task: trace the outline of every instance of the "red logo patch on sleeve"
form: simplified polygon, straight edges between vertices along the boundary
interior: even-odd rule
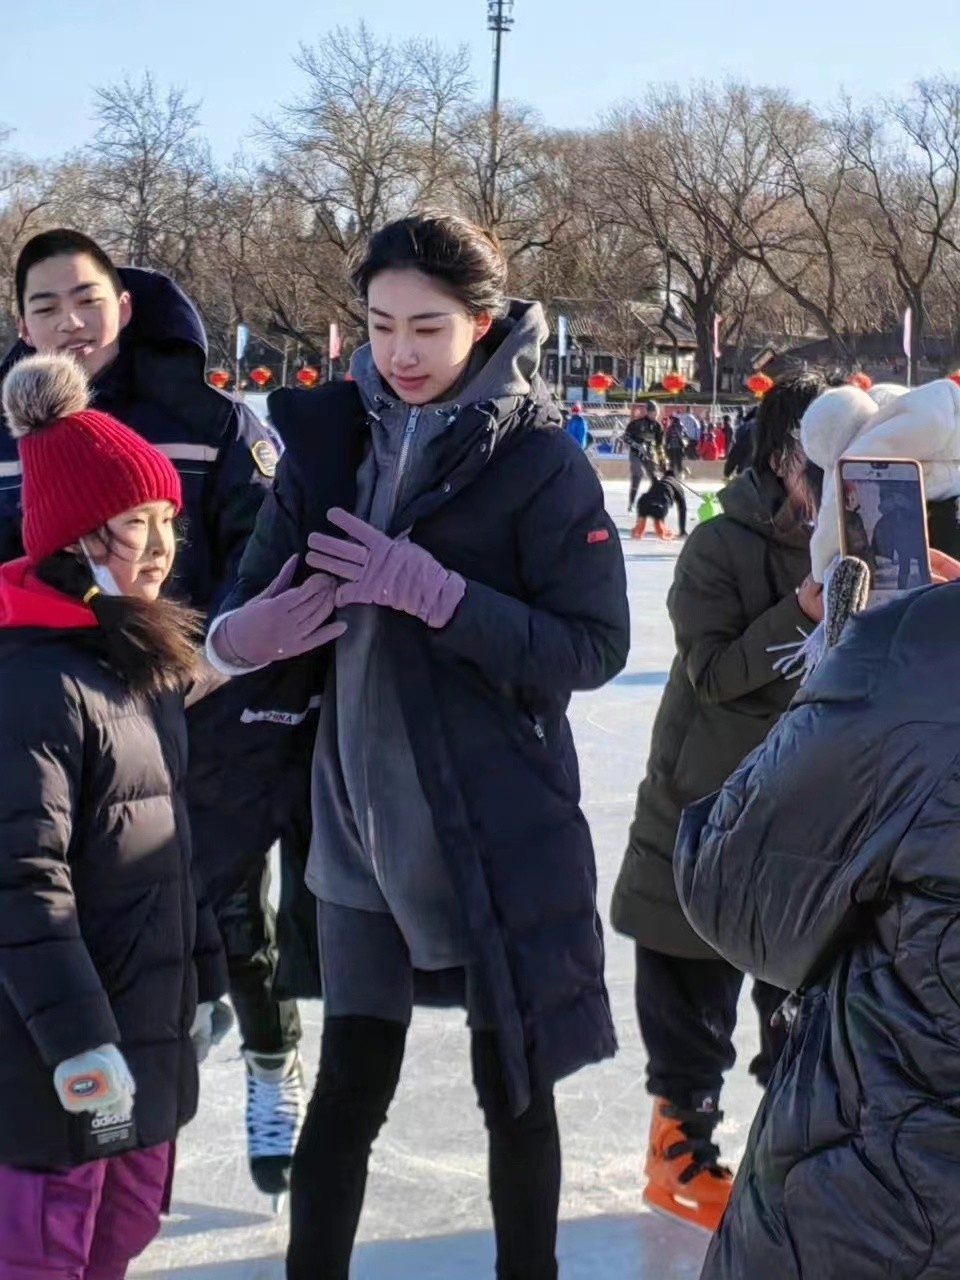
[[[604,543],[610,539],[609,530],[605,528],[601,528],[590,531],[587,535],[587,544],[593,544]]]

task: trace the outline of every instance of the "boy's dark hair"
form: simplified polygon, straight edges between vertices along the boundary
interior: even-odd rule
[[[807,408],[825,389],[825,381],[818,372],[805,371],[784,376],[765,394],[756,411],[753,424],[753,466],[760,474],[774,472],[773,458],[788,455],[800,448],[799,434],[800,422]]]
[[[135,693],[155,695],[169,689],[183,689],[195,672],[203,629],[201,617],[197,612],[171,600],[162,598],[150,603],[129,597],[96,593],[89,602],[98,624],[96,629],[77,632],[77,638],[93,647],[112,671]],[[76,599],[85,600],[94,584],[89,566],[69,550],[55,552],[37,565],[36,574],[43,582]]]
[[[31,268],[54,257],[69,255],[88,255],[108,277],[118,296],[124,292],[124,286],[118,271],[110,257],[93,239],[81,232],[65,228],[58,228],[40,233],[29,240],[20,252],[15,266],[15,284],[18,313],[23,318],[27,276]]]
[[[427,212],[413,215],[388,224],[375,233],[352,255],[349,266],[349,279],[358,296],[366,302],[370,283],[374,277],[386,270],[417,270],[441,284],[458,299],[472,318],[486,313],[498,318],[506,313],[507,264],[495,239],[484,230],[465,219],[452,214]]]

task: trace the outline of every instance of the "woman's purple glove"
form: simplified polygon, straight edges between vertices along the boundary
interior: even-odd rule
[[[338,607],[354,604],[376,604],[415,616],[432,628],[442,628],[449,623],[464,596],[466,584],[461,576],[445,569],[426,551],[404,537],[393,539],[342,509],[334,508],[327,513],[329,521],[356,541],[349,541],[317,533],[309,535],[307,564],[344,581],[335,594]]]
[[[275,661],[294,657],[319,647],[337,638],[346,631],[346,624],[340,622],[324,625],[333,613],[336,603],[337,580],[324,574],[315,574],[299,587],[290,588],[299,558],[295,555],[288,560],[278,576],[264,591],[224,618],[211,639],[217,656],[226,663],[253,668],[263,667]]]

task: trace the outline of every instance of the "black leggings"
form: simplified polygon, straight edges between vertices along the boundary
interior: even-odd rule
[[[363,1202],[371,1147],[383,1123],[398,1084],[407,1029],[398,1023],[363,1017],[329,1017],[325,1022],[318,1080],[293,1163],[291,1194],[291,1232],[287,1263],[287,1280],[348,1280],[350,1260]],[[516,1119],[510,1110],[494,1032],[472,1032],[473,1077],[489,1136],[489,1181],[497,1248],[497,1280],[557,1280],[555,1250],[561,1176],[560,1142],[552,1090],[535,1092],[529,1109]]]

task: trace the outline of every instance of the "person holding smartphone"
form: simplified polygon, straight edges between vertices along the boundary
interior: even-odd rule
[[[860,460],[912,460],[920,464],[923,477],[929,546],[960,560],[960,389],[947,378],[911,390],[892,384],[877,384],[867,392],[851,385],[829,389],[812,404],[804,415],[801,437],[805,452],[824,472],[824,484],[817,523],[810,542],[813,577],[822,584],[831,564],[841,550],[841,503],[837,495],[837,470],[842,458],[846,467]],[[879,502],[881,517],[892,516],[891,522],[877,521],[870,540],[873,554],[888,560],[897,559],[901,544],[908,562],[921,555],[915,530],[903,533],[903,490],[887,484]],[[860,555],[851,545],[846,552]]]
[[[745,761],[718,794],[694,805],[684,814],[673,864],[683,911],[699,936],[739,969],[798,994],[789,1040],[752,1131],[730,1202],[707,1256],[701,1280],[886,1280],[895,1276],[951,1277],[960,1274],[960,1246],[954,1207],[960,1187],[960,1122],[954,1102],[960,1091],[960,872],[956,852],[960,831],[960,708],[950,693],[960,679],[960,563],[935,548],[929,552],[930,586],[894,597],[888,605],[854,616],[762,747]],[[884,446],[893,457],[914,456],[924,465],[930,538],[957,543],[960,461],[960,389],[945,380],[903,394],[881,392],[871,408],[844,389],[828,392],[804,416],[802,439],[826,463],[830,451],[875,458]],[[824,498],[813,540],[815,573],[837,545],[838,509]],[[829,422],[845,443],[828,447]]]

